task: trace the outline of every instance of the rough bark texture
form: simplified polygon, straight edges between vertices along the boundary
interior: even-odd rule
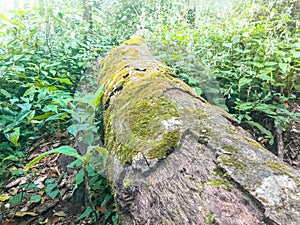
[[[176,225],[187,224],[243,224],[248,225],[269,224],[296,225],[300,224],[300,174],[282,162],[274,155],[255,142],[248,133],[239,127],[234,119],[223,110],[206,102],[184,83],[172,77],[166,67],[154,59],[146,45],[138,36],[112,50],[102,61],[100,66],[99,83],[106,83],[103,98],[105,134],[105,144],[111,155],[109,166],[109,176],[112,180],[118,211],[122,224],[172,224]]]

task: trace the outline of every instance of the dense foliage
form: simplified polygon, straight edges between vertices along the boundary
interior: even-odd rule
[[[36,4],[25,5],[24,9],[17,9],[8,14],[0,14],[0,181],[1,186],[10,175],[7,171],[12,165],[23,167],[25,155],[35,141],[42,136],[68,129],[71,134],[75,135],[82,130],[88,129],[86,125],[74,126],[74,112],[78,123],[84,121],[85,116],[76,112],[79,103],[92,104],[85,99],[73,100],[81,80],[87,77],[88,70],[99,55],[103,55],[113,46],[117,45],[137,32],[145,38],[159,59],[168,63],[174,70],[174,75],[186,82],[213,104],[218,104],[234,115],[240,122],[256,128],[258,133],[266,139],[269,146],[276,146],[274,129],[287,130],[291,121],[296,120],[299,113],[289,111],[288,104],[299,97],[300,89],[300,44],[299,1],[252,1],[248,0],[238,1],[233,0],[213,1],[180,0],[172,1],[157,0],[135,1],[102,1],[98,0],[74,1],[56,1],[39,0]],[[90,167],[86,167],[93,178],[90,185],[97,183],[95,179],[102,179],[93,173]],[[22,174],[22,170],[11,170],[15,176]],[[91,145],[96,138],[93,136],[87,144]],[[95,87],[87,87],[86,90],[96,90]],[[92,131],[99,129],[91,126]],[[92,112],[98,111],[94,106]],[[97,98],[101,93],[96,93]]]

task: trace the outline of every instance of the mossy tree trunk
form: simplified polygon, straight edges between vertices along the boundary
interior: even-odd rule
[[[187,85],[171,76],[166,66],[154,58],[141,38],[136,37],[113,49],[100,63],[99,84],[106,84],[103,98],[105,134],[105,144],[111,156],[108,164],[109,170],[108,176],[112,181],[115,199],[122,224],[175,224],[245,224],[249,225],[268,224],[300,224],[300,174],[282,162],[275,156],[255,142],[247,132],[240,128],[235,120],[223,110],[208,103],[200,97]]]

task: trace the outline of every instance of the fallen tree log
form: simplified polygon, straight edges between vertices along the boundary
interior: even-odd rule
[[[237,122],[225,111],[208,103],[200,97],[187,85],[171,76],[166,66],[154,58],[141,38],[135,37],[114,49],[100,62],[99,84],[106,84],[102,101],[104,109],[105,145],[111,156],[108,172],[108,176],[112,181],[114,195],[121,224],[176,224],[245,224],[250,225],[267,224],[300,225],[300,173],[282,162],[274,155],[255,142],[248,133],[238,126]]]

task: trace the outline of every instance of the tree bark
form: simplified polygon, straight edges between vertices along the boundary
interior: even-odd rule
[[[247,225],[272,224],[293,225],[300,224],[300,173],[285,164],[274,155],[255,142],[248,133],[238,126],[237,122],[225,111],[208,103],[200,97],[187,85],[171,76],[170,72],[164,64],[156,60],[141,38],[135,37],[114,49],[100,62],[99,84],[105,84],[103,99],[105,134],[105,144],[111,156],[108,162],[108,176],[112,181],[114,195],[121,224],[172,224],[176,225],[187,224],[243,224]]]

